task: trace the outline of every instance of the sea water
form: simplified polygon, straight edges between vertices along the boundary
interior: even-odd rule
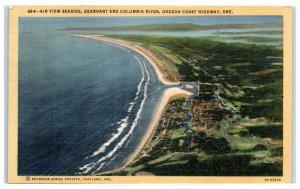
[[[126,48],[96,40],[71,36],[55,29],[60,24],[49,25],[23,18],[19,22],[19,71],[18,154],[18,175],[91,175],[116,169],[125,164],[130,156],[135,150],[143,138],[165,86],[160,83],[152,67],[145,58]]]
[[[96,27],[146,24],[189,23],[204,25],[215,24],[238,23],[282,22],[282,17],[274,16],[238,16],[212,17],[203,16],[199,17],[90,17],[78,18],[74,17],[40,18],[36,17],[19,19],[19,83],[18,140],[18,175],[91,175],[113,170],[123,166],[144,137],[159,101],[166,86],[160,83],[152,67],[145,58],[128,49],[96,40],[71,36],[63,29],[71,27]],[[167,32],[156,32],[114,31],[114,34],[147,34],[196,36],[215,35],[214,30],[210,31]],[[83,33],[93,33],[96,31],[79,31]]]

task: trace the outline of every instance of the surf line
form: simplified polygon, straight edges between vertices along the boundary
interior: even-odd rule
[[[144,81],[145,75],[146,72],[147,79],[144,86],[143,92],[143,98],[140,104],[140,106],[137,112],[134,120],[127,134],[117,143],[113,149],[104,156],[99,159],[95,162],[92,162],[85,165],[79,168],[82,172],[78,174],[89,174],[94,175],[102,169],[106,164],[111,162],[112,161],[107,162],[107,160],[111,159],[111,160],[115,158],[114,154],[121,148],[122,148],[125,142],[127,142],[132,133],[136,127],[139,119],[140,119],[148,94],[148,86],[151,78],[146,65],[144,61],[142,59],[142,61],[135,55],[128,51],[129,52],[133,55],[139,64],[142,71],[142,78],[138,86],[138,89],[136,95],[137,95],[134,100],[136,101],[138,97],[138,95],[141,90],[141,86]],[[117,133],[94,152],[92,155],[88,156],[88,158],[94,157],[100,154],[105,152],[107,147],[121,135],[127,126],[128,122],[126,126],[123,121],[123,125],[119,128]],[[131,111],[133,107],[129,106],[128,112],[130,110]],[[125,119],[125,120],[129,118],[128,115]]]
[[[105,152],[107,147],[119,137],[123,132],[127,126],[128,124],[129,115],[126,116],[126,117],[122,119],[118,122],[116,123],[120,125],[120,127],[118,128],[116,133],[113,133],[112,137],[95,151],[94,151],[92,155],[86,157],[86,158],[90,158],[96,156],[101,153]],[[138,96],[141,90],[142,83],[144,82],[145,76],[144,69],[141,63],[139,61],[141,72],[142,70],[142,76],[137,88],[137,91],[135,95],[134,101],[129,103],[130,105],[127,111],[130,114],[139,96]]]

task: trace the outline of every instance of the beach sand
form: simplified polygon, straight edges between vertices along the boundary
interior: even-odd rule
[[[179,83],[180,82],[168,81],[166,78],[165,79],[163,74],[156,64],[159,60],[148,50],[144,48],[141,46],[129,41],[127,41],[120,39],[116,39],[108,37],[101,35],[91,35],[73,34],[69,34],[69,35],[78,37],[89,38],[98,40],[114,44],[124,47],[129,48],[133,50],[141,55],[147,59],[154,69],[157,75],[159,80],[164,84],[169,85],[175,85]]]
[[[180,95],[187,96],[189,96],[193,94],[189,92],[178,88],[177,87],[173,87],[168,89],[163,93],[163,95],[156,107],[154,111],[154,115],[152,119],[148,128],[148,130],[144,136],[142,141],[141,142],[135,150],[130,156],[126,164],[120,168],[109,172],[111,173],[116,172],[117,172],[123,169],[132,163],[140,152],[142,151],[144,147],[151,139],[154,133],[156,128],[158,125],[162,114],[164,109],[172,97]],[[105,172],[100,174],[105,174],[110,173],[108,172]]]
[[[162,113],[165,107],[168,103],[171,98],[178,95],[191,96],[192,93],[179,88],[174,86],[169,88],[165,90],[161,98],[159,104],[158,102],[154,111],[154,115],[151,121],[147,131],[141,142],[133,153],[129,157],[126,164],[120,168],[110,171],[101,173],[98,175],[109,174],[120,171],[129,165],[136,157],[142,150],[148,141],[151,140],[153,134],[159,122]],[[163,84],[168,85],[176,85],[180,82],[171,82],[165,79],[164,76],[155,63],[158,59],[151,54],[148,50],[140,46],[128,41],[118,39],[110,38],[105,36],[99,35],[89,35],[73,34],[69,34],[69,35],[77,37],[89,38],[98,40],[110,43],[129,48],[144,56],[152,66],[157,74],[158,78]]]

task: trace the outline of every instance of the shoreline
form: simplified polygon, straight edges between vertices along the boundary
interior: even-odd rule
[[[122,170],[132,163],[138,155],[143,149],[146,144],[151,140],[152,136],[154,133],[158,124],[164,109],[169,102],[171,98],[177,95],[191,96],[190,95],[192,94],[189,92],[176,87],[171,87],[173,88],[166,89],[162,95],[162,96],[156,106],[154,112],[152,119],[150,122],[146,132],[142,140],[138,146],[134,151],[128,158],[126,163],[122,166],[120,168],[109,171],[103,172],[95,175],[99,175],[112,174],[118,172]]]
[[[164,75],[159,68],[154,62],[156,62],[156,60],[152,60],[155,58],[152,58],[154,55],[146,49],[140,46],[133,43],[134,42],[127,41],[120,39],[116,39],[108,37],[101,35],[80,34],[68,34],[68,35],[76,37],[88,38],[106,42],[121,46],[127,48],[128,48],[140,54],[141,55],[151,64],[155,71],[160,82],[166,85],[176,85],[180,83],[179,81],[170,81],[164,78]]]
[[[125,168],[133,162],[137,156],[143,149],[144,147],[152,137],[158,124],[164,109],[168,103],[171,98],[177,95],[191,96],[192,94],[191,92],[184,90],[174,86],[169,88],[165,90],[159,100],[154,109],[153,116],[143,137],[140,143],[137,147],[132,154],[130,154],[128,158],[126,163],[122,166],[120,168],[109,171],[99,173],[98,175],[110,174],[116,172],[120,171]],[[140,46],[138,46],[130,42],[122,40],[116,39],[111,38],[99,35],[90,35],[72,34],[68,34],[76,37],[88,38],[106,42],[118,45],[133,50],[143,56],[152,66],[157,76],[161,83],[165,84],[170,86],[179,84],[181,82],[171,82],[165,79],[164,76],[157,66],[151,58],[147,56],[147,50]]]

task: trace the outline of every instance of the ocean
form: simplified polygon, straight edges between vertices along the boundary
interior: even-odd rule
[[[236,23],[277,22],[281,21],[282,17],[246,17],[242,20],[237,17],[128,17],[87,18],[23,18],[19,19],[19,95],[18,103],[19,107],[18,114],[18,175],[93,175],[118,168],[125,164],[132,153],[140,143],[148,127],[162,94],[167,87],[160,83],[151,65],[143,57],[128,49],[96,40],[71,36],[61,29],[72,26],[100,26],[127,25],[159,23],[196,23],[201,24]]]
[[[18,175],[90,175],[114,169],[123,165],[142,139],[146,131],[156,106],[165,87],[159,81],[150,64],[141,56],[128,49],[95,40],[70,36],[56,31],[49,26],[33,29],[29,19],[20,20],[19,59],[19,102],[18,163]]]

